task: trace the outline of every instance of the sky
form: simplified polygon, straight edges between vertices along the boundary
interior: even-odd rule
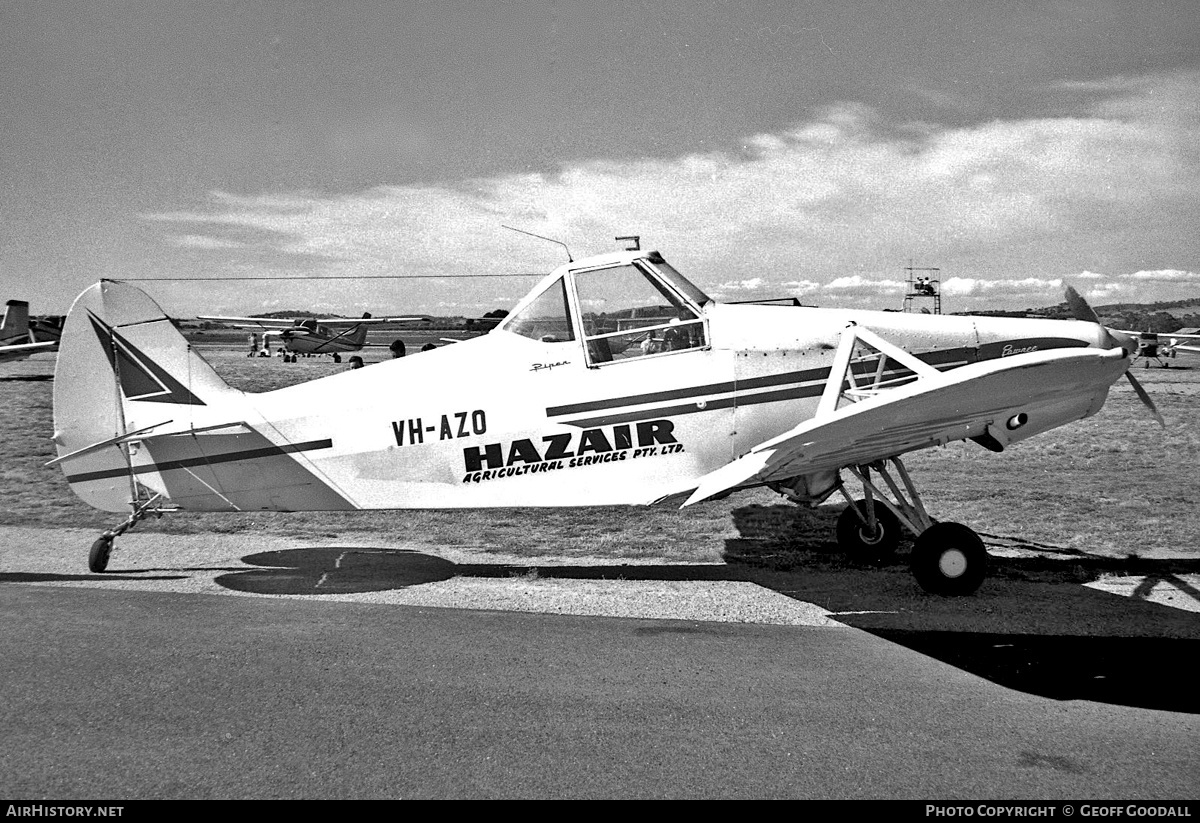
[[[575,258],[620,249],[616,236],[637,235],[714,298],[740,300],[793,296],[810,305],[900,309],[907,267],[937,268],[945,312],[1053,306],[1071,283],[1096,305],[1200,297],[1200,2],[914,0],[575,2],[216,0],[8,0],[0,6],[0,299],[26,299],[34,314],[64,313],[79,292],[101,278],[138,280],[174,316],[304,309],[325,313],[472,315],[513,305],[540,277],[567,260],[563,247],[503,228],[509,226],[562,241]]]

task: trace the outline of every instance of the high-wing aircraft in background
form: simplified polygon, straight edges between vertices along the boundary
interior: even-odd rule
[[[48,334],[53,328],[52,324],[45,327],[46,334],[39,336],[35,332],[31,332],[27,301],[10,300],[6,304],[5,312],[0,322],[0,362],[22,359],[39,352],[56,350],[58,343],[57,337]]]
[[[1174,332],[1162,333],[1115,330],[1116,334],[1129,335],[1137,346],[1133,360],[1143,359],[1144,367],[1148,368],[1152,359],[1161,367],[1168,368],[1170,364],[1169,359],[1173,359],[1180,353],[1188,355],[1200,354],[1200,328],[1185,328]]]
[[[910,565],[920,585],[933,593],[972,593],[986,576],[987,552],[969,527],[931,517],[901,459],[906,453],[968,438],[991,452],[1099,411],[1113,382],[1128,374],[1133,348],[1111,334],[1072,290],[1077,321],[968,317],[715,302],[653,251],[629,250],[568,263],[543,279],[491,333],[412,358],[402,358],[265,393],[245,393],[227,386],[147,295],[126,283],[104,280],[79,295],[68,317],[54,385],[56,460],[77,496],[98,509],[131,514],[94,542],[88,558],[93,573],[106,569],[115,538],[149,514],[167,511],[323,510],[591,506],[683,501],[683,506],[764,485],[794,502],[815,506],[838,494],[849,502],[836,525],[837,540],[846,550],[868,555],[893,551],[904,529],[916,536]]]
[[[1164,335],[1168,340],[1168,346],[1172,357],[1182,354],[1194,357],[1200,354],[1200,328],[1183,328],[1174,332]]]
[[[359,351],[367,345],[366,338],[369,326],[379,326],[409,321],[429,320],[423,316],[372,318],[368,312],[360,319],[334,318],[308,318],[280,319],[249,317],[201,316],[196,319],[221,323],[235,328],[254,329],[262,332],[264,347],[269,350],[271,337],[279,337],[286,352],[294,354],[338,354]]]

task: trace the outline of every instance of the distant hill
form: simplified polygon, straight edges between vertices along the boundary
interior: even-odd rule
[[[1176,331],[1182,328],[1200,327],[1200,297],[1191,297],[1183,300],[1140,304],[1126,303],[1093,306],[1102,323],[1112,328],[1163,333]],[[1032,308],[1022,311],[974,311],[969,314],[1005,317],[1023,317],[1032,316],[1063,320],[1072,316],[1065,302],[1050,307]]]
[[[259,318],[274,319],[309,318],[326,317],[337,318],[341,315],[330,315],[320,314],[307,310],[282,310],[255,314],[250,316]]]

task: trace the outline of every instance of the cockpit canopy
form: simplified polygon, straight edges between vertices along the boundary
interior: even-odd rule
[[[544,280],[514,310],[497,329],[546,343],[578,345],[583,340],[589,366],[706,347],[708,343],[702,308],[712,300],[665,262],[656,251],[633,254],[607,255],[570,264]]]

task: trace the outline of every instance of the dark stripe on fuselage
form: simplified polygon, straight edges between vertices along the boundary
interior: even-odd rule
[[[547,416],[553,417],[655,402],[664,402],[711,394],[716,394],[803,382],[820,378],[822,370],[818,368],[797,372],[789,372],[737,381],[733,381],[618,398],[612,398],[547,408]],[[827,367],[823,373],[829,373]]]
[[[799,399],[805,397],[818,395],[824,390],[821,385],[802,386],[750,395],[740,395],[712,400],[695,402],[683,405],[628,412],[621,412],[589,418],[566,421],[568,425],[591,428],[663,417],[670,417],[734,407],[743,407],[756,404]],[[702,408],[698,403],[703,402]]]
[[[611,398],[546,408],[548,418],[560,417],[592,411],[626,408],[630,406],[697,398],[696,403],[621,412],[565,422],[569,425],[589,427],[703,412],[720,409],[820,396],[829,377],[830,366],[726,382],[616,398]],[[946,370],[982,360],[995,359],[1022,351],[1078,347],[1087,347],[1085,342],[1071,338],[1036,338],[983,344],[979,349],[964,347],[931,351],[915,356],[935,368]],[[877,357],[851,365],[856,377],[873,375],[877,368]],[[779,391],[745,394],[756,389],[795,383],[793,388]],[[903,367],[884,369],[883,378],[896,377],[911,372]],[[737,392],[733,397],[700,401],[705,395]]]
[[[325,439],[290,445],[265,447],[244,451],[174,460],[148,466],[138,466],[132,468],[133,474],[145,474],[222,463],[256,459],[292,453],[332,448],[332,439]],[[65,478],[70,483],[84,482],[128,475],[130,471],[124,467],[69,475]]]

